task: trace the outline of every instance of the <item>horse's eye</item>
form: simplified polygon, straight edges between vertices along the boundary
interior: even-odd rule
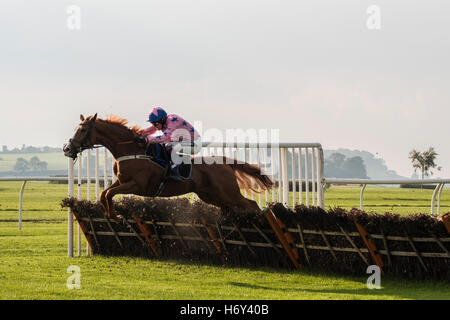
[[[87,130],[88,129],[82,128],[81,128],[80,132],[86,132]]]

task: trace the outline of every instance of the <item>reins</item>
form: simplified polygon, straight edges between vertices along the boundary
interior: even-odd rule
[[[117,142],[116,144],[120,145],[129,144],[135,143],[136,142],[131,140],[129,141]]]

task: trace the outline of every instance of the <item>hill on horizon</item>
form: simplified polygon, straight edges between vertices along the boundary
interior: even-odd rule
[[[339,153],[343,155],[347,158],[356,157],[361,157],[366,167],[367,175],[370,179],[409,179],[409,177],[400,176],[397,172],[388,168],[386,164],[384,159],[380,158],[376,158],[373,154],[367,151],[353,150],[342,148],[332,150],[324,150],[324,158],[326,159],[330,157],[334,153]]]

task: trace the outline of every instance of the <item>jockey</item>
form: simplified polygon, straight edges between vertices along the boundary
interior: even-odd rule
[[[183,152],[191,154],[198,153],[201,147],[200,136],[191,124],[176,114],[170,114],[168,115],[164,109],[160,107],[155,107],[149,115],[148,123],[149,121],[153,126],[143,130],[142,134],[147,140],[148,144],[157,144],[155,143],[165,144],[169,152],[173,151],[178,152]],[[162,131],[162,135],[152,135],[159,130]],[[174,160],[174,156],[172,154],[172,160]]]

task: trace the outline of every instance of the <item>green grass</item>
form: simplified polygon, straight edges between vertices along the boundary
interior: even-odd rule
[[[450,284],[428,281],[405,280],[386,277],[382,278],[380,290],[366,288],[367,275],[362,273],[360,277],[350,277],[309,270],[289,271],[266,268],[230,268],[183,261],[155,260],[141,258],[96,256],[88,257],[67,258],[66,209],[61,209],[59,203],[66,195],[68,186],[29,182],[24,193],[24,218],[22,232],[17,229],[17,214],[20,182],[0,183],[0,299],[221,299],[385,299],[450,299]],[[394,208],[405,213],[414,210],[429,212],[430,190],[410,190],[375,188],[366,188],[367,204],[380,212],[396,203],[410,206]],[[359,188],[333,187],[327,191],[327,204],[333,205],[342,202],[348,207],[359,206]],[[66,288],[67,268],[72,265],[80,266],[81,273],[81,290],[70,290]],[[443,190],[442,204],[449,204],[447,190]],[[404,200],[395,200],[396,195]],[[83,239],[82,247],[84,252],[85,244]]]

